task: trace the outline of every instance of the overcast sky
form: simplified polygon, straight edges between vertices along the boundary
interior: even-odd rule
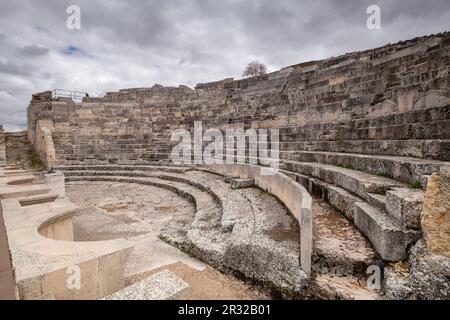
[[[183,84],[193,87],[196,83],[220,80],[227,77],[240,78],[243,69],[248,62],[258,60],[265,63],[271,71],[305,61],[330,57],[357,50],[367,49],[418,36],[450,30],[450,0],[444,0],[316,0],[142,0],[120,1],[92,0],[81,1],[71,0],[0,0],[0,123],[8,130],[17,130],[26,128],[26,109],[32,93],[59,88],[89,92],[91,96],[102,95],[106,92],[129,87],[148,87],[154,84],[175,85]],[[369,31],[366,26],[367,7],[374,3],[381,7],[382,30]],[[66,29],[67,8],[71,3],[81,7],[81,30]]]

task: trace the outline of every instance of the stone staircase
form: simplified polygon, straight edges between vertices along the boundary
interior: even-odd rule
[[[448,161],[450,157],[450,130],[448,130],[450,122],[450,104],[446,106],[374,117],[353,120],[345,123],[325,123],[293,127],[280,127],[280,150],[295,154],[295,151],[318,151],[340,153],[354,153],[367,155],[398,156],[421,158]]]
[[[417,223],[412,230],[403,217],[410,215],[414,208],[417,222],[420,217],[420,210],[423,200],[423,191],[409,188],[404,184],[395,180],[337,166],[314,163],[284,162],[281,166],[286,173],[309,190],[313,194],[319,195],[343,213],[367,236],[383,259],[389,261],[405,260],[408,246],[420,238],[421,232],[417,228]],[[396,206],[394,202],[401,204]]]
[[[346,215],[371,242],[384,261],[399,261],[407,259],[408,248],[421,237],[420,215],[423,204],[424,189],[431,174],[450,164],[449,144],[450,130],[450,106],[446,106],[392,115],[354,120],[345,124],[335,124],[331,123],[296,127],[280,128],[281,170],[293,179],[304,186],[312,193],[322,198]]]

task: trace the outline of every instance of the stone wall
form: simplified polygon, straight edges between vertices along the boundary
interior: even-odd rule
[[[450,106],[450,33],[413,39],[367,51],[350,53],[334,58],[294,65],[266,75],[239,80],[227,79],[212,83],[198,84],[194,90],[187,87],[164,87],[157,85],[150,88],[127,89],[107,93],[103,98],[85,98],[81,104],[67,99],[52,99],[50,91],[34,95],[28,110],[28,126],[30,139],[47,165],[91,163],[143,163],[167,159],[172,147],[170,140],[172,130],[179,128],[192,129],[194,121],[202,121],[205,127],[280,128],[281,150],[293,149],[354,152],[376,154],[407,155],[417,157],[450,160],[449,109],[439,124],[421,128],[425,117],[435,119],[437,113],[432,108]],[[416,117],[417,125],[410,125],[410,117]]]
[[[4,130],[2,126],[0,126],[0,165],[5,165],[6,163],[6,156],[5,143],[6,143],[5,139],[5,137],[6,139]]]

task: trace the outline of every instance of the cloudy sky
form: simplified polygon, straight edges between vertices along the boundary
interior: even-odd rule
[[[184,84],[193,87],[196,83],[213,81],[228,77],[239,78],[246,63],[255,60],[263,61],[271,71],[290,65],[310,60],[330,57],[357,50],[366,49],[418,36],[450,30],[450,0],[316,0],[130,0],[126,1],[88,0],[0,0],[0,123],[8,130],[17,130],[26,128],[26,109],[32,93],[58,88],[89,92],[91,96],[103,95],[107,91],[130,87],[149,87],[156,83],[167,85]],[[369,31],[366,26],[367,7],[372,4],[380,5],[382,30]],[[81,8],[81,30],[70,30],[66,28],[67,7],[74,4]]]

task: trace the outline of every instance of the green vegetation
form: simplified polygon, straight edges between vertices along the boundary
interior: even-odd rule
[[[344,211],[340,209],[336,206],[335,205],[331,205],[332,208],[338,212],[341,216],[346,217],[347,217]]]
[[[344,164],[342,167],[347,169],[354,170],[355,170],[352,164]]]
[[[18,143],[16,142],[14,142],[10,144],[9,143],[8,148],[13,149],[18,149],[19,147]]]
[[[36,171],[41,171],[45,170],[45,167],[41,161],[38,154],[33,150],[29,150],[27,155],[26,166],[28,166],[31,170]]]
[[[414,180],[410,182],[409,187],[413,189],[418,189],[422,188],[422,184],[421,183],[419,180]]]
[[[387,173],[383,172],[379,172],[375,174],[380,177],[384,177],[389,178],[389,175]]]

